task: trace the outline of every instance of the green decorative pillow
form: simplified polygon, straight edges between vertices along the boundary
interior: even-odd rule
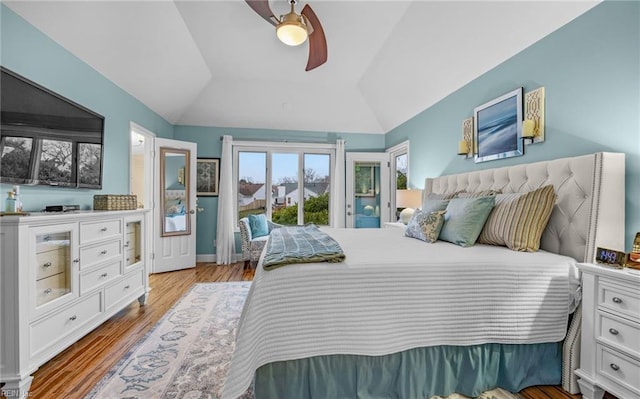
[[[495,203],[495,196],[485,196],[487,197],[469,198],[457,198],[451,199],[446,209],[445,221],[440,234],[440,239],[446,241],[465,247],[474,245]]]
[[[433,212],[442,211],[446,209],[449,203],[449,199],[427,199],[423,204],[421,211],[426,214]]]
[[[248,217],[249,225],[253,238],[269,235],[268,225],[266,215],[262,214],[257,215],[249,215]]]
[[[557,196],[552,185],[548,185],[527,193],[501,194],[497,196],[495,208],[491,213],[478,240],[479,243],[506,246],[515,251],[523,251],[534,252],[539,249],[541,237],[548,222],[556,201]]]

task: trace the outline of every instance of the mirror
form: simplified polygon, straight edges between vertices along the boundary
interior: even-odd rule
[[[160,147],[160,203],[162,219],[160,224],[162,227],[161,236],[167,236],[186,235],[190,234],[190,215],[191,211],[189,206],[190,202],[189,193],[190,169],[190,151],[185,149],[180,149]]]

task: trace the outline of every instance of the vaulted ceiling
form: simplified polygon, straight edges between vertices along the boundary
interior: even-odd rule
[[[328,62],[317,69],[305,73],[308,50],[306,43],[298,47],[289,47],[278,41],[273,27],[255,13],[243,0],[146,1],[3,1],[7,6],[72,53],[173,124],[359,133],[386,133],[479,76],[593,7],[599,1],[363,1],[301,1],[295,6],[298,13],[307,2],[321,20],[328,42]],[[286,14],[289,6],[287,0],[270,0],[274,15]]]

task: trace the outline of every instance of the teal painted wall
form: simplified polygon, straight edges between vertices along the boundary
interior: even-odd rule
[[[0,63],[7,68],[104,116],[105,120],[103,171],[103,181],[102,190],[98,190],[21,186],[21,193],[24,209],[31,211],[41,210],[47,204],[79,204],[85,209],[92,207],[94,194],[127,194],[129,185],[129,138],[130,122],[132,121],[162,137],[173,138],[173,126],[143,104],[31,25],[4,5],[0,5],[1,36],[0,41]],[[0,192],[5,198],[12,185],[0,185]]]
[[[603,151],[626,152],[626,250],[630,250],[634,234],[640,231],[640,2],[606,1],[455,92],[386,135],[386,147],[409,139],[411,144],[410,169],[411,186],[422,188],[424,176],[435,176],[586,154]],[[524,156],[476,164],[470,159],[466,160],[456,154],[457,143],[461,138],[461,125],[463,120],[473,115],[473,108],[522,85],[526,92],[544,85],[546,98],[545,117],[546,142],[527,146]]]
[[[236,140],[263,140],[324,143],[335,143],[336,139],[346,139],[346,151],[383,151],[385,147],[385,136],[378,134],[360,134],[313,132],[285,131],[262,129],[250,129],[184,126],[177,125],[174,130],[174,139],[195,142],[198,146],[198,157],[221,157],[221,143],[220,138],[224,135],[231,135]],[[196,248],[198,254],[212,254],[216,252],[212,242],[216,237],[218,197],[198,197],[198,206],[204,210],[197,213],[197,241]],[[235,239],[237,252],[241,251],[238,234]]]

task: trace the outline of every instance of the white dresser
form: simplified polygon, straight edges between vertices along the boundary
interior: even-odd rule
[[[145,247],[147,210],[129,211],[94,211],[63,213],[34,213],[28,216],[4,216],[0,218],[0,253],[2,264],[0,270],[0,383],[6,383],[2,389],[8,397],[26,397],[32,380],[31,374],[41,365],[85,335],[136,299],[144,306],[148,290],[148,262]]]
[[[605,390],[621,399],[640,399],[640,274],[632,271],[591,264],[579,264],[578,266],[582,272],[582,288],[583,292],[582,307],[583,316],[580,367],[576,372],[583,397],[587,399],[602,398]]]

